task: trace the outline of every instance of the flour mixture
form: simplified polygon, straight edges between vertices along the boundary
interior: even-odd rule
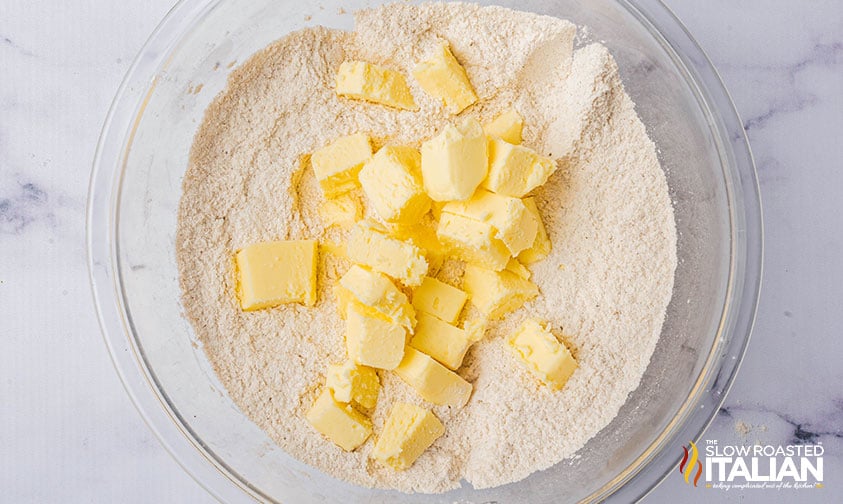
[[[180,209],[177,250],[185,311],[220,379],[239,408],[290,455],[337,478],[364,486],[433,493],[458,487],[463,479],[478,489],[514,482],[571,456],[612,420],[641,379],[658,339],[671,295],[676,264],[676,231],[666,182],[655,148],[622,85],[612,56],[599,43],[573,49],[576,27],[567,21],[499,8],[458,3],[407,5],[399,3],[357,13],[354,32],[309,28],[288,35],[254,55],[231,74],[228,86],[209,107],[193,143]],[[405,471],[373,463],[371,440],[348,453],[327,440],[305,420],[329,364],[345,360],[344,323],[338,313],[331,288],[352,264],[337,250],[347,241],[347,229],[323,224],[318,208],[323,198],[308,155],[341,136],[366,130],[377,148],[385,143],[418,146],[455,118],[411,77],[413,67],[443,40],[447,41],[475,89],[478,101],[459,114],[486,123],[511,107],[523,116],[523,143],[559,165],[548,181],[533,193],[553,248],[547,258],[528,267],[541,294],[500,320],[491,322],[483,339],[471,347],[457,372],[474,387],[464,408],[431,405],[391,372],[379,371],[382,388],[370,420],[377,438],[392,403],[400,401],[429,407],[445,427],[444,433]],[[317,239],[320,245],[316,306],[289,304],[259,311],[243,311],[237,301],[233,252],[255,241]],[[505,338],[527,318],[545,320],[554,333],[563,336],[579,366],[559,392],[540,384],[506,348]],[[349,60],[365,61],[404,72],[419,111],[402,110],[337,97],[334,87],[339,66]],[[447,261],[436,276],[459,287],[463,266],[457,261]],[[476,308],[468,307],[465,318],[475,317]]]

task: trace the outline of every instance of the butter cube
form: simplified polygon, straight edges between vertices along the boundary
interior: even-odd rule
[[[551,159],[539,156],[534,150],[518,145],[514,145],[498,138],[493,138],[489,143],[489,165],[488,176],[483,182],[483,187],[496,193],[520,198],[539,186],[544,184],[552,173],[557,169],[556,163]]]
[[[442,209],[443,214],[447,213],[460,215],[492,225],[495,231],[495,237],[503,242],[513,256],[528,248],[534,243],[538,225],[533,215],[519,198],[496,194],[480,188],[471,198],[465,201],[448,202]]]
[[[407,330],[400,325],[376,316],[372,316],[355,303],[349,303],[347,307],[346,322],[346,344],[348,356],[355,362],[359,364],[382,369],[395,369],[401,361],[404,354],[404,348],[407,341]]]
[[[358,186],[357,176],[364,163],[372,157],[372,150],[369,137],[362,133],[358,133],[338,138],[330,144],[314,152],[311,157],[311,164],[324,195],[330,198],[349,191]]]
[[[463,330],[426,313],[420,312],[418,316],[418,320],[413,337],[410,343],[413,347],[429,355],[451,370],[456,370],[461,366],[467,350],[476,340],[472,339],[477,333],[469,333]]]
[[[421,168],[425,190],[433,201],[467,200],[485,178],[488,170],[487,141],[480,124],[475,119],[464,119],[453,125],[446,125],[440,134],[422,143],[421,150]]]
[[[413,74],[423,89],[430,95],[443,101],[446,108],[450,113],[457,114],[477,101],[477,96],[469,80],[465,70],[453,55],[447,42],[443,42],[437,46],[432,57],[418,64],[414,70]]]
[[[419,110],[404,77],[400,72],[388,69],[364,61],[346,61],[341,64],[336,77],[336,91],[337,95],[381,104],[400,109],[415,111]]]
[[[505,244],[496,237],[496,229],[490,224],[457,214],[443,213],[437,229],[437,234],[440,240],[449,247],[453,255],[460,260],[481,265],[494,270],[500,270],[504,268],[510,257],[510,253]]]
[[[415,309],[433,315],[450,324],[455,324],[467,300],[467,295],[464,291],[431,277],[425,277],[420,286],[413,291],[412,304]]]
[[[317,241],[312,240],[279,241],[255,243],[238,250],[235,255],[237,274],[237,292],[241,307],[244,311],[250,311],[277,306],[284,303],[302,303],[312,307],[316,302]]]
[[[428,269],[427,261],[423,256],[420,249],[413,244],[398,240],[387,235],[385,231],[370,222],[362,221],[353,227],[349,235],[347,247],[347,254],[351,261],[364,265],[398,280],[408,286],[415,286],[420,284]]]
[[[430,447],[445,431],[443,424],[431,411],[416,405],[398,402],[393,405],[385,422],[383,430],[377,440],[372,451],[372,457],[380,463],[391,467],[397,470],[404,470],[410,467],[426,449]]]
[[[371,409],[375,407],[379,393],[380,383],[377,373],[374,369],[366,366],[361,366],[350,360],[343,363],[329,365],[326,376],[326,387],[332,391],[334,400],[345,403],[350,403],[366,409]]]
[[[348,304],[353,302],[362,305],[357,307],[363,312],[370,316],[377,316],[411,330],[415,324],[415,313],[405,294],[401,291],[385,275],[354,264],[340,279],[335,291],[338,306],[341,316],[345,319]]]
[[[472,385],[457,374],[447,368],[429,356],[415,349],[411,346],[407,346],[402,360],[399,366],[395,368],[395,372],[400,378],[417,391],[422,398],[434,404],[460,407],[466,404],[471,394]]]
[[[531,271],[522,264],[515,258],[511,258],[504,269],[515,274],[521,278],[527,280],[529,280],[531,276]]]
[[[337,257],[347,258],[345,247],[343,244],[340,244],[329,241],[326,241],[320,244],[320,252],[325,253],[331,254]]]
[[[530,281],[508,270],[494,271],[468,264],[463,277],[463,289],[468,293],[472,304],[491,319],[500,319],[506,314],[519,308],[526,302],[536,297],[539,293],[538,287]]]
[[[386,146],[380,149],[369,162],[365,164],[359,174],[359,180],[367,197],[380,217],[389,222],[416,223],[430,208],[430,199],[424,191],[420,169],[420,155],[418,150],[411,147]]]
[[[484,131],[488,137],[496,137],[515,145],[521,144],[522,140],[523,119],[514,108],[509,108],[498,116],[492,121],[484,126]]]
[[[566,346],[558,341],[556,337],[545,327],[535,320],[526,319],[507,340],[512,350],[520,357],[523,364],[545,384],[556,390],[560,390],[577,368],[577,363]]]
[[[541,216],[533,197],[523,199],[524,204],[533,215],[537,223],[537,231],[535,239],[531,247],[522,251],[518,256],[519,261],[526,264],[531,264],[539,261],[543,259],[550,253],[552,246]]]
[[[372,425],[370,420],[364,415],[356,410],[350,404],[342,404],[335,401],[329,389],[325,388],[306,414],[306,419],[316,430],[346,451],[351,451],[363,444],[372,432]]]
[[[469,341],[474,342],[481,341],[484,337],[488,324],[487,320],[480,318],[475,318],[464,321],[463,330],[466,334]]]
[[[429,264],[428,274],[435,274],[440,268],[450,252],[447,246],[440,241],[436,234],[436,222],[429,223],[425,221],[410,225],[400,224],[392,227],[391,234],[401,240],[410,242],[421,249]]]
[[[323,223],[326,227],[337,226],[347,229],[362,218],[362,205],[358,199],[348,194],[343,194],[333,198],[321,202],[318,208],[318,214]]]

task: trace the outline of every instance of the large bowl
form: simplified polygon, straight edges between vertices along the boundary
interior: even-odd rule
[[[749,339],[759,292],[762,257],[762,226],[757,181],[747,141],[733,105],[709,60],[680,23],[659,0],[496,1],[502,5],[566,18],[590,28],[590,37],[607,45],[618,61],[623,81],[659,150],[675,209],[679,259],[673,296],[659,342],[645,375],[616,418],[572,458],[517,483],[480,491],[467,487],[441,495],[405,494],[356,487],[329,477],[289,457],[237,409],[214,374],[182,311],[174,247],[177,207],[192,138],[211,99],[224,88],[230,70],[260,48],[296,29],[317,24],[346,29],[353,27],[349,11],[372,4],[354,1],[312,3],[280,0],[184,0],[177,4],[149,39],[121,85],[104,126],[93,167],[88,206],[88,241],[91,280],[104,336],[124,385],[151,429],[185,469],[211,493],[226,503],[258,500],[286,502],[394,502],[399,496],[406,502],[553,502],[604,499],[630,502],[648,493],[678,462],[683,444],[698,439],[717,411],[736,372]]]

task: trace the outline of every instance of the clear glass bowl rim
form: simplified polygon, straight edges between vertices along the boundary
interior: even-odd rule
[[[586,500],[634,502],[649,494],[674,468],[679,448],[689,440],[699,440],[721,406],[743,359],[755,320],[761,286],[763,255],[763,228],[760,195],[755,166],[743,126],[734,105],[710,59],[670,9],[659,0],[615,0],[639,20],[673,57],[675,63],[686,71],[718,137],[721,160],[725,167],[730,223],[730,266],[726,300],[716,341],[690,395],[663,432],[635,461]],[[166,65],[167,57],[194,23],[223,0],[180,0],[154,30],[125,75],[107,114],[94,157],[89,186],[86,227],[89,277],[102,333],[121,381],[147,425],[177,462],[209,493],[224,503],[270,499],[239,476],[195,437],[159,389],[145,362],[126,315],[117,266],[117,245],[115,237],[116,196],[121,181],[125,147],[131,143],[131,134],[145,98],[152,92],[153,77]]]

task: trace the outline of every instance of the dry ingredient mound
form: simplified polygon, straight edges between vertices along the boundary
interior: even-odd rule
[[[458,487],[463,479],[479,489],[516,481],[569,457],[612,420],[641,379],[659,337],[671,293],[676,262],[676,231],[666,181],[653,145],[622,86],[613,58],[597,43],[570,52],[576,27],[567,21],[500,8],[458,3],[432,3],[413,6],[399,3],[357,13],[354,33],[312,27],[290,34],[257,53],[231,74],[227,88],[210,105],[195,138],[184,183],[176,244],[184,308],[218,376],[239,408],[290,455],[335,477],[364,486],[433,493]],[[372,441],[348,454],[317,433],[304,418],[327,364],[344,360],[343,325],[330,289],[351,264],[332,253],[319,254],[319,301],[314,309],[293,304],[256,312],[242,312],[235,296],[233,251],[250,243],[282,239],[317,239],[322,243],[344,243],[344,230],[322,226],[316,209],[322,197],[304,156],[342,135],[369,132],[376,142],[415,145],[439,131],[452,118],[409,77],[408,81],[421,111],[411,112],[337,98],[332,86],[337,68],[345,60],[366,60],[409,74],[415,63],[441,38],[449,41],[481,100],[461,114],[487,122],[512,104],[524,117],[524,144],[557,161],[561,168],[535,196],[554,247],[549,257],[530,267],[541,296],[492,326],[484,340],[472,347],[459,373],[475,387],[465,408],[432,407],[447,431],[408,471],[398,472],[369,461]],[[560,392],[541,386],[505,347],[503,338],[527,316],[547,320],[572,348],[580,367]],[[375,434],[381,430],[387,411],[396,400],[431,406],[390,372],[380,372],[383,388],[373,419]],[[460,265],[452,262],[443,268],[439,278],[459,285]]]

